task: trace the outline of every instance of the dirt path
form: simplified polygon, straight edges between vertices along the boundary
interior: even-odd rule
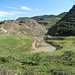
[[[40,47],[36,48],[35,45],[36,42],[35,41],[32,45],[32,46],[35,51],[33,52],[52,52],[56,50],[56,48],[55,47],[48,44],[45,46]]]
[[[36,48],[36,52],[52,52],[56,50],[56,48],[50,45],[48,46]]]

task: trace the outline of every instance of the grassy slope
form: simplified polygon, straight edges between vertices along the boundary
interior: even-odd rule
[[[43,20],[42,21],[42,22],[46,22],[50,23],[46,26],[45,25],[46,29],[48,29],[58,21],[61,19],[57,17],[52,17],[54,18],[46,18]]]
[[[21,53],[30,50],[31,47],[32,46],[32,40],[31,39],[25,39],[21,37],[16,35],[2,35],[0,36],[0,55],[7,55],[8,53],[10,54],[10,53],[12,53],[12,52],[21,52]],[[3,51],[5,51],[3,52]],[[9,52],[11,52],[9,53]],[[4,53],[4,54],[3,54]]]
[[[12,35],[10,36],[0,36],[0,75],[12,75],[16,74],[21,75],[75,75],[75,37],[69,37],[66,39],[62,41],[49,41],[56,45],[61,45],[64,47],[62,48],[61,48],[58,50],[54,52],[48,53],[34,53],[30,54],[25,52],[30,49],[32,41],[33,40],[27,39],[25,39],[21,37],[17,36],[12,36]]]

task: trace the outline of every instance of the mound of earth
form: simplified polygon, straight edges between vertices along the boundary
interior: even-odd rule
[[[1,31],[4,30],[8,32],[6,34],[15,34],[21,35],[34,36],[43,36],[46,32],[46,30],[44,26],[42,26],[34,20],[32,19],[24,18],[24,19],[10,20],[0,22],[0,34],[5,34],[4,32]]]

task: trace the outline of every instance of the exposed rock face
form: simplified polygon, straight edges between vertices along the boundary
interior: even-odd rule
[[[2,22],[0,22],[0,27],[2,30],[1,33],[3,33],[3,30],[6,30],[9,34],[13,33],[18,34],[22,35],[20,34],[25,35],[37,36],[41,36],[45,34],[46,32],[46,31],[45,27],[40,25],[40,24],[35,21],[36,20],[26,18],[26,19],[13,20],[9,20]],[[3,28],[3,29],[2,29],[2,28]]]
[[[6,34],[7,32],[8,31],[3,28],[0,28],[0,34]]]
[[[20,25],[21,26],[25,28],[26,30],[27,28],[28,34],[36,36],[40,36],[46,33],[46,30],[44,26],[42,26],[34,20],[32,19],[26,19],[28,18],[19,20],[18,21]]]

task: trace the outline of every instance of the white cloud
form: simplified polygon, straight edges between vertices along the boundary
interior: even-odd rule
[[[28,14],[25,12],[14,11],[6,12],[8,11],[0,11],[0,17],[5,17],[17,15],[22,14]]]
[[[6,7],[6,8],[15,9],[16,9],[18,8],[7,6]]]
[[[32,10],[32,9],[25,6],[22,6],[21,9],[28,10]]]
[[[12,13],[17,14],[27,14],[27,12],[23,12],[17,11],[12,11]]]
[[[11,15],[15,15],[15,14],[11,12],[1,11],[0,12],[0,17],[5,17]]]

